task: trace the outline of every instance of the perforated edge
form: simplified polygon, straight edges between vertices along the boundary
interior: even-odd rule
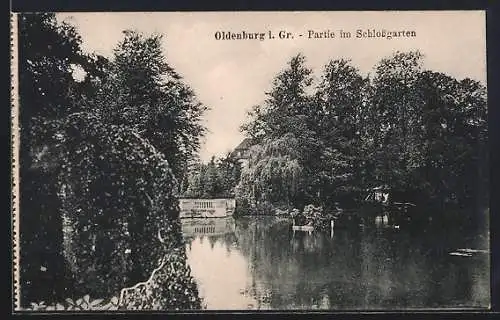
[[[11,176],[11,225],[12,247],[12,273],[13,271],[12,285],[13,299],[12,304],[13,312],[21,310],[20,303],[21,294],[20,293],[20,275],[19,260],[20,254],[19,231],[19,221],[18,217],[19,211],[19,158],[20,136],[19,118],[18,79],[18,33],[17,14],[11,12],[10,17],[10,74],[11,82],[10,86],[11,112],[11,167],[12,171]]]

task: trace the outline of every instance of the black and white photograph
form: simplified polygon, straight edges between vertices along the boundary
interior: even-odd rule
[[[490,215],[486,32],[486,13],[480,10],[446,11],[90,12],[16,13],[11,16],[13,172],[13,311],[31,313],[64,313],[150,311],[342,311],[490,310]]]

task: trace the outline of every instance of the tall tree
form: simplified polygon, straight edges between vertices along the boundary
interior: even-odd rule
[[[216,197],[220,195],[223,191],[221,177],[216,165],[215,161],[215,157],[213,156],[207,165],[204,177],[205,189],[205,197]]]
[[[353,190],[359,190],[362,182],[363,170],[366,165],[363,152],[361,135],[364,123],[363,114],[367,101],[367,88],[369,84],[368,80],[362,77],[357,69],[351,65],[349,60],[340,59],[331,61],[326,65],[320,82],[316,91],[318,137],[322,145],[319,156],[310,163],[313,168],[312,172],[317,174],[318,186],[318,196],[323,199],[323,203],[327,203],[347,197],[353,197]]]
[[[182,194],[187,197],[208,198],[222,198],[234,196],[234,189],[240,178],[241,168],[239,162],[230,155],[232,154],[226,154],[228,155],[216,160],[214,156],[207,164],[199,163],[190,170],[188,177],[188,189]]]
[[[487,156],[487,123],[486,90],[484,86],[478,82],[468,79],[460,81],[441,73],[427,71],[420,74],[419,87],[424,104],[421,131],[422,152],[424,160],[418,174],[424,179],[428,195],[441,201],[441,206],[447,203],[469,205],[476,200],[484,204],[484,197],[487,193],[476,193],[476,190],[484,190],[487,180],[484,172]]]
[[[111,87],[115,66],[102,58],[84,54],[80,48],[80,37],[71,25],[57,23],[54,14],[22,14],[19,19],[20,41],[19,51],[21,131],[21,273],[22,304],[27,305],[33,301],[60,302],[83,287],[91,294],[114,293],[122,287],[144,279],[156,265],[156,259],[171,251],[173,247],[182,248],[175,187],[176,180],[163,154],[158,152],[149,140],[139,134],[144,118],[130,113],[121,121],[114,121],[118,115],[109,112],[124,100],[119,90],[103,92]],[[183,298],[192,298],[194,291],[188,270],[175,267],[183,274],[169,276],[168,280],[176,279],[185,295],[169,302],[168,308],[176,308]],[[165,232],[163,245],[157,235],[161,230]],[[185,264],[185,258],[180,254],[176,264]],[[86,76],[77,81],[76,69]],[[99,287],[100,282],[106,282],[109,286]],[[184,153],[175,149],[173,156]],[[124,279],[125,272],[130,272],[129,277]],[[148,66],[148,59],[141,64]],[[178,90],[173,84],[169,89]],[[187,135],[188,131],[177,130]],[[69,278],[65,273],[72,271]]]
[[[65,23],[58,23],[54,14],[50,13],[41,14],[18,14],[18,21],[18,50],[20,118],[21,130],[20,167],[20,206],[22,211],[20,215],[21,233],[21,290],[24,304],[36,297],[45,296],[47,300],[59,298],[64,290],[62,282],[57,280],[64,278],[64,268],[62,256],[62,223],[59,211],[60,202],[57,194],[56,181],[61,159],[57,151],[57,143],[56,138],[62,117],[82,109],[73,102],[79,99],[92,84],[92,78],[99,76],[99,65],[103,59],[83,53],[81,49],[81,39],[73,26]],[[80,69],[85,76],[80,82],[75,81],[75,69]]]
[[[230,153],[228,153],[217,161],[217,167],[220,173],[222,186],[223,184],[225,191],[226,195],[234,195],[234,189],[238,183],[240,179],[241,173],[241,165],[238,160],[233,157]]]
[[[372,154],[375,164],[374,176],[376,180],[388,184],[391,188],[406,192],[407,201],[412,198],[416,201],[433,204],[442,209],[452,206],[465,207],[478,198],[475,189],[484,188],[485,181],[483,173],[487,151],[486,144],[486,92],[483,85],[470,79],[458,80],[442,73],[424,70],[422,56],[419,52],[395,53],[392,57],[382,59],[376,68],[376,73],[373,83],[373,91],[370,115],[375,119],[373,123],[374,152]]]
[[[310,108],[311,101],[308,91],[312,83],[312,70],[305,66],[305,58],[301,53],[291,58],[286,68],[282,71],[274,78],[272,87],[270,92],[266,93],[267,97],[263,105],[255,106],[250,113],[250,121],[242,126],[242,130],[258,142],[265,137],[279,137],[287,133],[292,132],[298,136],[302,133],[298,131],[302,128],[297,128],[297,122],[312,112]]]
[[[193,91],[183,82],[181,77],[168,65],[162,50],[162,35],[156,35],[147,36],[134,31],[124,31],[124,38],[116,47],[110,73],[105,85],[100,92],[100,104],[107,107],[101,111],[110,123],[127,125],[133,130],[150,141],[158,150],[164,153],[176,176],[179,180],[183,179],[189,162],[194,156],[200,145],[200,140],[205,133],[205,129],[201,122],[201,118],[207,108],[198,101]]]
[[[297,183],[304,169],[304,163],[308,161],[310,157],[315,155],[319,147],[316,135],[313,118],[315,114],[314,105],[310,92],[312,81],[312,70],[305,65],[305,58],[301,53],[291,58],[286,68],[275,77],[272,87],[263,105],[254,107],[250,114],[251,120],[242,126],[242,130],[261,145],[256,148],[257,152],[246,173],[242,172],[242,183],[244,184],[245,175],[249,175],[263,183],[273,178],[273,174],[280,175],[281,182],[277,181],[273,182],[273,190],[270,195],[263,196],[268,192],[260,191],[260,196],[274,198],[283,191],[283,203],[288,204],[302,204],[310,194],[309,188],[305,186],[305,182]],[[256,175],[262,175],[259,179]],[[289,143],[284,141],[290,139]]]
[[[238,198],[248,199],[251,202],[267,202],[279,205],[290,206],[299,206],[303,205],[303,168],[300,161],[300,140],[291,133],[288,133],[277,139],[266,139],[259,145],[253,147],[248,166],[243,169],[240,182],[237,188],[237,192]]]
[[[418,127],[419,120],[422,114],[420,109],[422,104],[416,85],[423,65],[421,53],[417,51],[405,53],[397,52],[393,56],[382,59],[376,67],[376,73],[373,80],[374,90],[372,102],[377,114],[378,130],[374,131],[378,152],[383,154],[383,162],[379,164],[377,177],[380,181],[397,189],[411,189],[413,183],[409,173],[414,166],[421,161],[415,131]]]

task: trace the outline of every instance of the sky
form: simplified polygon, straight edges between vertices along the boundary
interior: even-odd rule
[[[389,56],[395,51],[419,50],[425,55],[424,64],[427,69],[442,72],[459,79],[470,78],[486,83],[486,58],[485,13],[481,11],[373,12],[211,12],[61,13],[56,16],[76,26],[83,40],[82,46],[85,51],[111,57],[114,48],[123,37],[122,31],[129,29],[149,34],[154,33],[164,34],[163,47],[167,62],[180,74],[197,95],[198,100],[210,108],[203,119],[208,131],[200,151],[201,160],[207,161],[212,156],[221,156],[235,148],[245,138],[238,128],[247,120],[246,112],[254,105],[262,103],[271,87],[273,78],[285,67],[290,58],[298,53],[305,54],[307,65],[319,76],[325,64],[332,59],[347,58],[365,75],[373,72],[373,68],[380,59]],[[356,29],[368,30],[402,30],[415,31],[415,37],[385,39],[381,38],[355,38]],[[273,32],[275,39],[255,40],[216,40],[216,31],[231,32]],[[308,39],[308,30],[334,32],[335,38]],[[284,30],[294,35],[293,39],[279,39],[278,32]],[[339,30],[351,32],[352,37],[347,39],[339,37]]]

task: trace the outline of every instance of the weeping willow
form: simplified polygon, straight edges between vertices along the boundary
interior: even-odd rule
[[[247,199],[254,203],[270,202],[277,204],[289,206],[293,205],[300,196],[304,170],[303,169],[299,152],[299,141],[295,135],[290,132],[276,139],[266,139],[261,143],[252,147],[248,164],[242,171],[242,176],[237,189],[237,196]]]

